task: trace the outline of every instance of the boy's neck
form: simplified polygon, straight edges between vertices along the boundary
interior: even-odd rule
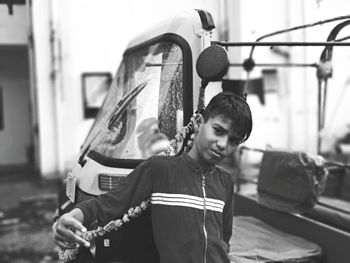
[[[211,164],[202,159],[201,157],[196,150],[195,147],[192,147],[190,151],[188,153],[189,156],[199,165],[202,170],[202,171],[206,172],[208,170],[215,165],[213,164]]]

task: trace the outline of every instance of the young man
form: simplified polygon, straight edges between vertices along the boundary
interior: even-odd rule
[[[84,224],[88,229],[96,220],[99,226],[103,226],[110,221],[121,217],[132,207],[138,206],[143,200],[150,199],[151,205],[151,216],[154,240],[158,251],[161,263],[173,263],[202,262],[213,263],[230,262],[227,254],[229,250],[229,242],[232,232],[233,208],[233,178],[215,165],[233,152],[238,145],[249,138],[252,128],[252,119],[249,106],[244,99],[231,93],[222,92],[215,96],[208,104],[201,117],[196,120],[194,125],[195,137],[191,150],[179,157],[154,156],[143,162],[132,172],[128,175],[125,187],[108,193],[91,200],[78,204],[75,209],[61,217],[54,228],[56,243],[63,248],[74,248],[74,243],[86,246],[90,245],[80,237],[82,231],[86,231]]]

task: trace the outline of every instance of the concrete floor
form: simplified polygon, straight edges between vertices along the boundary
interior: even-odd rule
[[[58,190],[60,186],[61,180],[41,180],[38,176],[26,175],[21,176],[15,175],[11,179],[11,176],[4,176],[0,174],[0,259],[1,263],[54,263],[59,262],[56,253],[51,229],[53,216],[57,205]]]

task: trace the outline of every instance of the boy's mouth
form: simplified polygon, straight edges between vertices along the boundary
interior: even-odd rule
[[[213,149],[211,149],[211,152],[213,156],[217,159],[222,159],[223,157],[223,155],[217,151]]]

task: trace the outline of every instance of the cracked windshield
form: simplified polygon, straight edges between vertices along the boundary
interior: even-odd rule
[[[138,50],[126,55],[111,86],[107,97],[83,147],[90,145],[90,149],[108,158],[119,159],[143,159],[163,151],[168,147],[169,141],[173,139],[178,129],[183,126],[183,82],[182,52],[179,46],[170,42],[161,42]]]

